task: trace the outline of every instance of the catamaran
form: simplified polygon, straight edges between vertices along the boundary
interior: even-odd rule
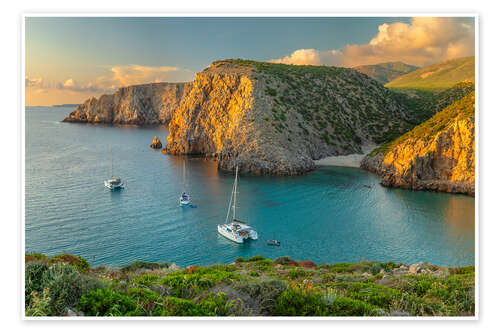
[[[236,167],[236,173],[231,196],[227,213],[225,224],[218,225],[218,232],[223,236],[237,243],[243,243],[245,239],[249,239],[258,240],[258,232],[244,222],[240,220],[236,219],[236,203],[237,195],[238,173],[238,164]],[[232,203],[233,214],[231,223],[228,223],[231,207]]]
[[[126,183],[120,179],[122,178],[115,176],[113,176],[113,164],[112,151],[112,147],[110,147],[111,163],[111,178],[109,179],[104,181],[104,185],[111,190],[115,190],[124,188],[125,184]]]
[[[185,172],[186,174],[185,167],[185,160],[183,160],[183,184],[184,190],[179,199],[180,205],[181,206],[189,205],[191,201],[191,199],[190,195],[185,192],[185,182],[186,184],[185,177]]]

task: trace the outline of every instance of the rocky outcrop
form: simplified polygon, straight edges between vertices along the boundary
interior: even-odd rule
[[[197,74],[188,95],[171,117],[168,140],[165,151],[172,154],[191,154],[217,157],[220,169],[232,170],[237,162],[242,173],[284,175],[296,175],[315,169],[314,160],[331,155],[348,154],[361,151],[361,144],[381,140],[389,133],[403,133],[408,127],[406,109],[393,100],[390,93],[377,82],[353,70],[333,67],[279,65],[238,60],[227,60],[214,63],[202,72]]]
[[[373,152],[363,159],[361,167],[376,173],[382,177],[381,185],[416,190],[430,190],[454,193],[462,193],[474,196],[475,190],[475,120],[474,116],[475,96],[473,91],[470,94],[449,106],[430,119],[387,146]]]
[[[157,136],[155,136],[152,142],[152,144],[150,144],[150,147],[154,149],[160,149],[162,148],[162,144],[160,140]]]
[[[68,122],[120,124],[151,125],[168,124],[174,110],[178,108],[179,104],[190,89],[192,83],[152,83],[147,84],[131,86],[118,89],[114,94],[107,95],[103,95],[97,99],[93,97],[87,100],[82,104],[77,106],[75,110],[68,115],[63,121]]]

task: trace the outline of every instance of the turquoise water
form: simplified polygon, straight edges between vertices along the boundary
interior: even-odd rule
[[[148,147],[156,134],[164,141],[167,132],[165,128],[116,127],[65,123],[60,122],[71,109],[37,107],[26,110],[26,157],[25,246],[27,252],[40,252],[51,255],[67,252],[83,256],[93,264],[127,264],[137,260],[174,262],[182,266],[232,262],[238,256],[248,257],[259,254],[271,258],[287,255],[300,260],[312,260],[318,263],[351,262],[362,260],[373,260],[411,263],[423,261],[445,266],[474,265],[474,199],[460,195],[387,189],[379,185],[379,178],[369,173],[356,168],[323,167],[304,176],[292,177],[266,177],[244,176],[240,178],[237,215],[258,230],[260,239],[239,245],[220,236],[215,227],[225,219],[233,181],[233,174],[219,172],[215,162],[198,158],[185,159],[186,171],[186,186],[197,208],[179,207],[178,198],[183,186],[183,158],[164,155]],[[109,175],[110,163],[109,148],[111,143],[113,147],[114,172],[126,180],[127,188],[118,192],[109,192],[102,183]],[[267,246],[267,239],[279,239],[282,247]]]

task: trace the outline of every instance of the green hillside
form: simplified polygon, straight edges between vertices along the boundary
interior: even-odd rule
[[[417,70],[419,67],[406,64],[402,62],[389,62],[372,65],[368,65],[352,67],[357,71],[363,73],[376,80],[383,84],[385,84],[407,73]]]
[[[389,88],[404,89],[433,90],[450,88],[458,83],[463,81],[474,82],[475,70],[475,57],[471,56],[447,61],[427,66],[401,76],[386,84],[385,86]]]

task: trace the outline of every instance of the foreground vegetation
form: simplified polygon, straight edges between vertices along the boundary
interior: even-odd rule
[[[83,258],[67,254],[50,258],[40,254],[26,255],[25,284],[26,316],[255,316],[473,316],[475,307],[474,287],[475,279],[474,267],[445,268],[423,263],[408,266],[391,262],[383,263],[371,261],[356,263],[326,264],[319,266],[310,261],[298,262],[287,257],[282,257],[272,260],[258,256],[245,259],[237,258],[233,264],[203,267],[193,266],[181,270],[176,264],[137,262],[119,269],[105,266],[91,268]]]

